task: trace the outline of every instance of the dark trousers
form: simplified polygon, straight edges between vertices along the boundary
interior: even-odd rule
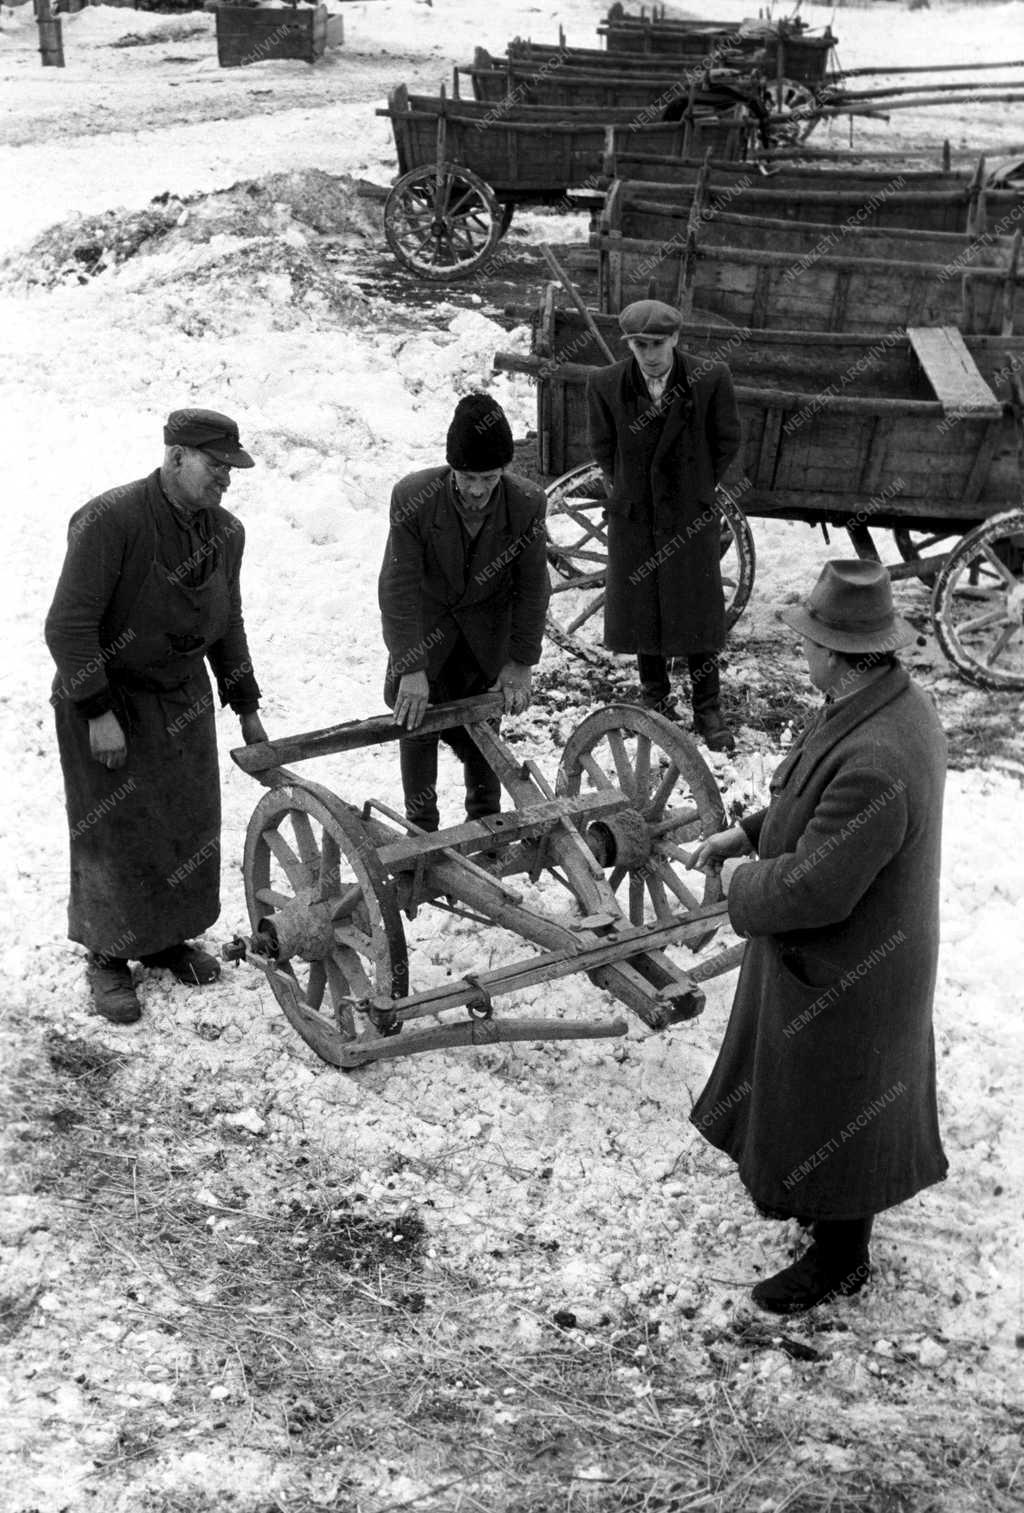
[[[475,819],[500,812],[502,785],[464,727],[454,727],[444,732],[403,737],[398,742],[406,818],[423,830],[433,832],[439,828],[440,819],[437,798],[438,742],[442,739],[463,763],[466,818]],[[461,637],[437,675],[429,680],[429,701],[431,705],[456,699],[472,697],[487,691],[493,684],[483,672],[465,641]]]
[[[713,652],[698,652],[688,655],[687,661],[691,687],[691,702],[695,716],[718,710],[720,697],[720,675],[717,655]],[[656,654],[638,653],[637,664],[644,706],[655,708],[671,700],[671,686],[666,658]]]

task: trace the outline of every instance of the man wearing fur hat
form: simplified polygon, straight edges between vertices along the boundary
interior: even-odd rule
[[[501,406],[486,394],[472,394],[459,401],[447,435],[446,464],[405,476],[392,491],[389,534],[379,581],[379,599],[388,658],[384,697],[410,734],[399,742],[406,817],[424,831],[439,829],[437,790],[438,735],[414,735],[428,705],[473,696],[497,687],[510,714],[526,710],[531,700],[531,668],[539,661],[549,592],[544,524],[545,500],[542,490],[506,470],[514,455],[511,431]],[[501,784],[464,729],[454,727],[442,737],[464,764],[466,817],[478,818],[500,811]]]
[[[643,705],[675,715],[667,659],[684,656],[688,661],[695,732],[713,751],[733,750],[734,739],[721,714],[718,654],[725,642],[725,615],[720,566],[720,517],[715,507],[715,489],[740,447],[740,425],[728,368],[721,362],[697,362],[678,347],[681,313],[659,300],[642,300],[625,307],[618,320],[632,357],[592,374],[587,386],[590,447],[604,474],[608,496],[608,560],[605,607],[605,643],[611,651],[636,654]]]
[[[938,1129],[932,1011],[939,938],[939,873],[946,742],[931,700],[909,677],[893,653],[915,634],[894,612],[889,578],[881,564],[855,560],[828,561],[805,606],[782,611],[781,618],[801,635],[810,679],[826,700],[773,775],[769,807],[701,844],[694,863],[703,866],[756,852],[758,860],[738,865],[728,887],[729,922],[748,940],[725,1042],[690,1118],[708,1141],[735,1159],[741,1180],[765,1216],[797,1219],[812,1230],[813,1244],[799,1260],[753,1287],[754,1302],[774,1313],[795,1313],[862,1289],[870,1274],[868,1245],[874,1216],[944,1178],[947,1167]]]
[[[114,1023],[133,1023],[141,1014],[128,960],[167,970],[179,981],[193,986],[212,982],[221,971],[215,958],[186,940],[213,924],[219,915],[220,801],[214,701],[205,661],[214,672],[221,701],[237,713],[246,743],[265,740],[241,608],[239,576],[244,544],[243,526],[220,502],[235,469],[254,467],[233,420],[215,411],[195,409],[172,412],[164,426],[164,463],[146,478],[112,490],[86,504],[70,521],[66,558],[44,631],[57,668],[52,695],[66,795],[71,857],[69,936],[89,949],[87,970],[94,1010]]]

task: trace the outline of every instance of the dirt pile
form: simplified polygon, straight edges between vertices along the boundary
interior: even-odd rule
[[[334,303],[339,288],[324,259],[326,250],[354,250],[380,240],[373,202],[359,198],[356,181],[314,170],[269,175],[237,183],[227,190],[183,198],[164,193],[137,212],[119,209],[92,216],[73,216],[48,228],[27,251],[12,256],[2,266],[7,285],[28,291],[85,283],[134,260],[178,252],[175,261],[183,272],[190,262],[181,249],[206,248],[215,255],[196,259],[190,268],[205,267],[207,276],[217,276],[216,264],[227,258],[234,274],[249,260],[269,272],[276,268],[292,277],[300,304],[312,286]]]

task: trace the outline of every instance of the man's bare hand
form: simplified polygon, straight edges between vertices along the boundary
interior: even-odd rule
[[[429,701],[429,686],[427,674],[421,671],[403,675],[399,683],[394,709],[396,723],[404,725],[407,730],[414,731],[421,723]]]
[[[693,854],[692,865],[695,869],[707,871],[731,858],[744,857],[752,855],[752,847],[744,830],[738,825],[716,834],[701,842]]]
[[[126,738],[122,727],[116,716],[111,710],[104,714],[88,721],[90,751],[93,759],[110,769],[117,769],[124,765],[127,755]]]
[[[239,714],[239,721],[242,738],[246,745],[266,742],[268,738],[258,712]]]
[[[509,660],[502,668],[495,685],[503,697],[505,713],[515,714],[523,712],[529,707],[532,695],[532,670],[529,666]]]

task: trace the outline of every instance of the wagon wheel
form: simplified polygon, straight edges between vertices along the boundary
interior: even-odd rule
[[[253,933],[279,942],[278,971],[293,981],[299,1007],[288,985],[269,975],[274,993],[292,1025],[322,1059],[340,1066],[340,1049],[360,1033],[354,1003],[375,994],[390,998],[408,992],[408,969],[404,933],[395,900],[359,814],[319,784],[294,784],[270,790],[256,807],[247,830],[243,865],[247,906]],[[372,1028],[386,1032],[394,1027],[376,1018]]]
[[[1015,508],[991,517],[963,538],[938,574],[933,595],[932,614],[936,634],[944,653],[966,679],[982,687],[995,690],[1024,690],[1024,508]]]
[[[778,79],[767,82],[763,86],[762,102],[772,115],[787,118],[773,122],[770,129],[774,143],[796,144],[807,140],[817,124],[817,115],[808,115],[808,111],[817,108],[818,101],[814,91],[798,81],[783,78],[781,82],[781,99]]]
[[[446,162],[418,167],[400,177],[389,193],[384,207],[384,228],[387,242],[397,259],[419,277],[438,280],[465,277],[487,259],[498,242],[504,222],[503,212],[492,190],[478,175],[459,165]]]
[[[594,665],[606,664],[609,654],[602,649],[603,617],[607,555],[607,530],[604,515],[606,496],[601,471],[597,463],[589,462],[570,470],[547,488],[547,546],[551,592],[547,623],[550,636],[560,646]],[[747,604],[754,580],[755,556],[753,537],[745,514],[721,491],[715,499],[722,515],[721,562],[727,629],[731,629]]]
[[[903,561],[910,562],[935,556],[935,564],[923,566],[917,570],[916,576],[925,584],[932,586],[953,545],[959,538],[959,532],[943,531],[928,533],[897,526],[892,532],[895,544]]]
[[[644,822],[645,834],[635,849],[639,858],[634,864],[613,864],[607,881],[614,892],[622,891],[622,902],[632,924],[675,921],[702,904],[718,903],[723,895],[719,871],[708,875],[690,869],[687,856],[700,840],[725,828],[725,814],[715,780],[691,738],[662,715],[630,705],[613,705],[599,710],[583,721],[569,737],[557,775],[556,793],[573,798],[583,791],[619,789],[629,797]],[[697,951],[713,937],[714,929],[692,944]],[[623,833],[623,845],[628,856],[628,833]]]

